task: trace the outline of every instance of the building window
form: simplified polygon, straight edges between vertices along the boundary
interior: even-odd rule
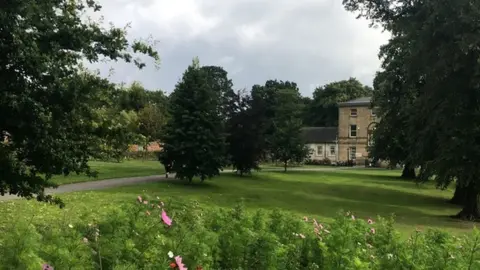
[[[318,147],[317,145],[317,155],[319,156],[323,156],[323,146],[319,145]]]
[[[350,154],[349,156],[350,160],[355,160],[356,158],[356,147],[350,147]]]
[[[357,115],[357,109],[350,109],[350,116],[352,117],[356,117]]]
[[[337,153],[336,152],[335,146],[330,146],[330,155],[333,156]]]
[[[350,137],[356,137],[357,135],[357,125],[350,125]]]

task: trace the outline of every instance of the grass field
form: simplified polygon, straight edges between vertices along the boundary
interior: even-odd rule
[[[411,232],[416,228],[435,227],[458,233],[473,229],[472,223],[458,221],[447,217],[456,213],[460,209],[445,202],[453,195],[451,190],[443,191],[435,189],[433,184],[418,185],[398,179],[399,171],[360,169],[349,169],[326,172],[305,171],[277,172],[260,172],[251,177],[240,177],[227,173],[203,184],[187,185],[180,181],[171,180],[163,182],[118,188],[117,189],[66,194],[59,196],[67,202],[66,210],[59,210],[53,207],[34,202],[14,201],[0,203],[0,213],[5,221],[17,218],[30,218],[35,215],[34,222],[46,222],[62,220],[68,222],[73,219],[81,218],[85,220],[105,213],[107,209],[114,208],[120,203],[135,200],[136,196],[146,193],[166,200],[185,199],[198,200],[202,205],[233,206],[242,199],[249,209],[260,208],[270,209],[280,208],[301,216],[306,215],[315,217],[327,222],[340,210],[351,211],[361,218],[396,215],[397,228],[404,233]],[[116,171],[116,177],[123,177],[128,174],[127,170],[121,173]],[[150,167],[150,174],[156,172]]]
[[[164,167],[158,161],[140,160],[130,160],[119,163],[94,161],[90,162],[91,168],[100,172],[96,178],[87,177],[86,175],[80,175],[72,174],[68,176],[56,176],[52,178],[52,181],[60,185],[74,183],[92,181],[105,179],[122,178],[126,177],[147,176],[164,174]]]

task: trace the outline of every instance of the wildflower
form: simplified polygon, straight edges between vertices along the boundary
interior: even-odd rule
[[[69,228],[73,228],[73,225],[71,224],[68,225]]]
[[[143,200],[143,204],[147,205],[148,203],[149,202],[145,200],[144,202]]]
[[[318,227],[319,225],[317,221],[315,220],[317,219],[313,219],[313,222],[314,226]]]
[[[157,200],[161,200],[160,199],[157,195],[156,198]]]
[[[177,265],[179,270],[187,270],[187,269],[183,263],[182,262],[182,257],[180,256],[176,256],[175,259],[175,261]]]
[[[308,217],[306,216],[304,216],[303,219],[305,222],[308,222]]]
[[[314,229],[315,234],[319,234],[320,232],[318,228],[316,226]]]
[[[54,268],[48,264],[43,264],[42,266],[42,270],[54,270]]]
[[[389,253],[388,255],[387,253],[387,259],[389,259],[389,260],[393,258],[393,254]]]
[[[142,203],[143,200],[141,196],[138,196],[137,198],[138,202]]]
[[[171,226],[172,222],[172,219],[169,217],[168,216],[166,212],[162,209],[161,217],[163,222],[168,226]]]
[[[355,220],[355,216],[353,215],[351,215],[352,220]]]
[[[374,223],[372,219],[368,219],[367,221],[368,225],[369,223],[370,225]]]
[[[85,243],[88,243],[89,242],[87,238],[85,237],[81,240]]]
[[[148,216],[152,215],[151,214],[147,209],[146,214]]]
[[[362,251],[363,252],[365,253],[366,251],[367,250],[363,248]]]
[[[306,235],[304,235],[300,233],[301,234],[298,234],[299,237],[303,239],[307,238],[304,236]]]
[[[318,227],[323,230],[324,228],[324,226],[320,223],[319,222]]]
[[[170,251],[167,253],[169,258],[173,258],[174,256],[173,252],[171,251]]]
[[[171,269],[176,268],[177,265],[173,262],[171,262],[169,266],[171,267],[169,268],[173,268]]]
[[[371,228],[370,231],[372,234],[375,234],[376,232],[375,228]]]
[[[326,229],[323,231],[328,234],[330,233],[330,231]]]
[[[372,260],[376,258],[374,257],[376,256],[372,255],[370,257]]]
[[[164,205],[164,202],[161,201],[160,204],[163,208]]]
[[[372,245],[367,243],[366,246],[371,249],[372,248],[374,247]]]

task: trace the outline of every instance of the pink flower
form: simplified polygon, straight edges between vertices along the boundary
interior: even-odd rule
[[[308,217],[306,216],[304,216],[303,219],[305,222],[308,222]]]
[[[316,226],[314,229],[315,234],[319,234],[320,232],[318,228]]]
[[[323,230],[324,228],[324,226],[320,223],[319,222],[318,227]]]
[[[182,262],[182,257],[180,256],[176,256],[175,259],[175,261],[179,270],[187,270],[187,269],[183,263]]]
[[[371,228],[370,231],[372,234],[375,234],[376,232],[375,228]]]
[[[172,222],[172,219],[169,217],[168,216],[166,212],[162,209],[161,217],[163,222],[168,226],[171,226]]]
[[[54,270],[54,268],[48,264],[43,264],[42,266],[42,270]]]
[[[371,219],[368,219],[367,222],[368,224],[372,224],[375,222]]]
[[[138,196],[137,199],[139,203],[140,201],[140,204],[143,200],[141,196]]]
[[[145,200],[144,202],[143,200],[143,204],[147,205],[148,203],[149,202]]]

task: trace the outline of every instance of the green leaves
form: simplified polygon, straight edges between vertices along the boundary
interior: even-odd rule
[[[87,10],[98,12],[101,7],[94,1],[71,1],[67,0],[25,1],[13,0],[3,4],[0,13],[0,52],[0,78],[2,82],[0,104],[0,134],[8,134],[8,144],[0,144],[1,160],[0,192],[7,192],[29,198],[39,194],[39,199],[55,202],[53,198],[42,195],[44,187],[51,186],[47,181],[52,175],[90,172],[87,163],[89,158],[99,156],[110,150],[124,144],[131,138],[127,130],[136,121],[129,111],[114,117],[111,111],[114,88],[109,82],[82,70],[81,65],[84,58],[93,63],[103,58],[132,62],[135,53],[146,54],[158,61],[158,55],[152,46],[144,42],[129,43],[124,29],[112,27],[106,30],[98,22],[82,20],[82,14]],[[135,60],[136,65],[142,67],[144,62]],[[108,120],[102,117],[107,115],[113,117]]]
[[[171,96],[169,113],[171,117],[165,128],[165,132],[161,139],[163,146],[162,162],[166,165],[173,162],[173,170],[178,178],[190,180],[199,176],[202,181],[217,175],[225,163],[225,148],[224,123],[220,109],[222,104],[219,93],[216,87],[212,87],[216,83],[205,69],[199,68],[198,63],[194,61],[186,70]]]

